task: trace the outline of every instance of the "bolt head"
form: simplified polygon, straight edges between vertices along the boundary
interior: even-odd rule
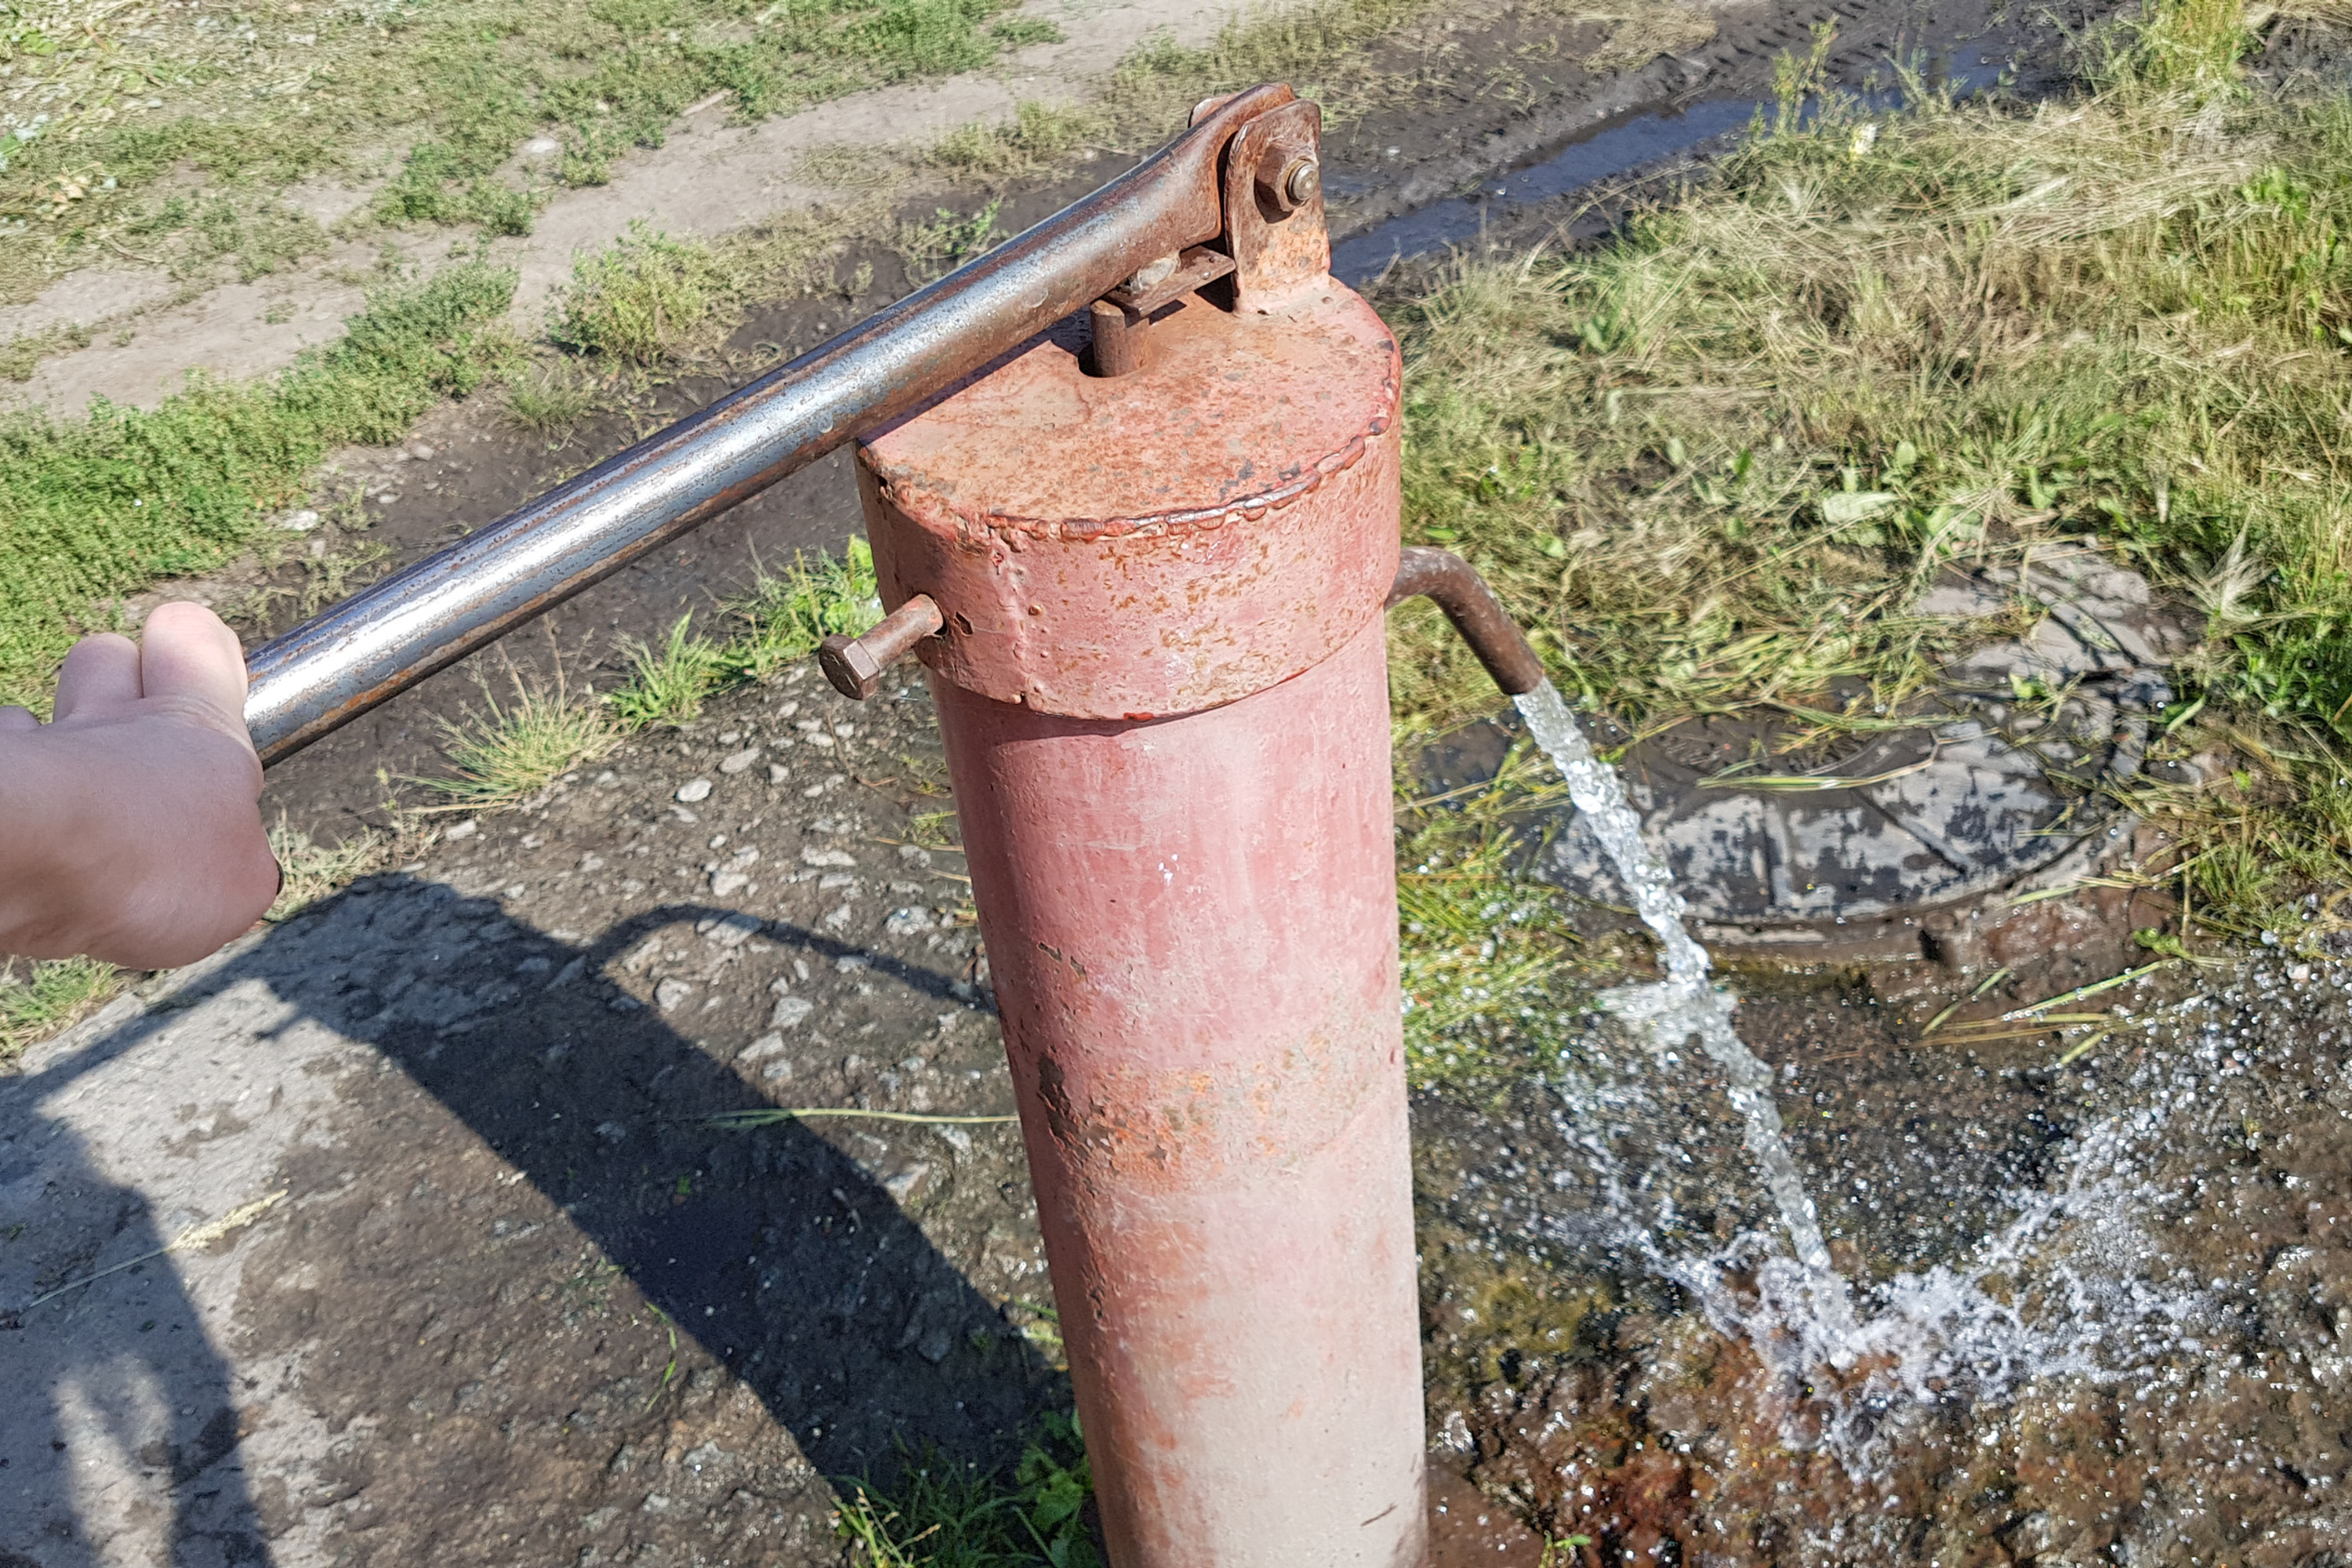
[[[1314,159],[1302,158],[1293,162],[1285,172],[1282,184],[1283,195],[1293,207],[1307,205],[1319,192],[1319,167]]]
[[[857,638],[836,634],[823,640],[818,648],[818,662],[822,671],[835,689],[854,700],[866,700],[877,690],[884,668]]]

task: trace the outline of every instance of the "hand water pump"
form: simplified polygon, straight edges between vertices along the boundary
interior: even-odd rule
[[[1113,1568],[1413,1568],[1425,1554],[1419,1335],[1400,1004],[1383,607],[1412,594],[1436,597],[1508,693],[1533,689],[1542,669],[1475,574],[1443,552],[1399,549],[1399,351],[1370,306],[1328,276],[1318,108],[1270,85],[1203,105],[1183,136],[1104,189],[799,359],[257,651],[247,715],[266,762],[277,760],[836,447],[857,438],[859,480],[887,618],[863,637],[829,639],[819,658],[836,688],[862,699],[909,652],[929,670]]]

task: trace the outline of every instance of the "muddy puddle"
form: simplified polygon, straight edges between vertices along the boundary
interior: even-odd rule
[[[2344,969],[2281,960],[2161,973],[2124,990],[2116,1034],[2071,1062],[2053,1033],[1977,1044],[1920,1037],[1916,1012],[1876,998],[1865,976],[1735,976],[1740,1030],[1773,1069],[1783,1118],[1838,1268],[1834,1278],[1801,1269],[1763,1197],[1720,1086],[1696,1058],[1633,1039],[1596,1014],[1577,1021],[1565,1049],[1498,1100],[1423,1100],[1421,1171],[1433,1438],[1491,1495],[1507,1500],[1586,1563],[2210,1563],[2323,1568],[2352,1552],[2352,1505],[2337,1494],[2352,1461],[2351,1081]]]
[[[1394,266],[1478,240],[1496,227],[1520,223],[1571,198],[1591,198],[1612,181],[1668,170],[1675,163],[1721,149],[1775,104],[1767,99],[1730,94],[1620,117],[1480,181],[1470,193],[1404,212],[1334,244],[1333,274],[1354,287],[1364,288]],[[1942,39],[1906,58],[1925,90],[1958,99],[1974,95],[2015,77],[2015,38],[1958,46]],[[1864,113],[1897,112],[1906,106],[1906,92],[1860,86],[1855,96]],[[1335,196],[1360,195],[1368,188],[1361,177],[1341,176],[1330,183]],[[1798,110],[1809,121],[1822,110],[1819,99],[1809,99]]]

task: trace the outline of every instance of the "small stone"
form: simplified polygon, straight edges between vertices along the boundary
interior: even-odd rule
[[[916,1163],[894,1173],[884,1180],[882,1184],[895,1201],[903,1205],[910,1199],[929,1173],[929,1164]]]
[[[683,805],[674,805],[670,807],[671,814],[684,825],[694,825],[699,822],[698,816]]]
[[[718,945],[730,949],[740,946],[761,929],[762,922],[756,917],[746,913],[739,912],[707,920],[697,925],[698,933]]]
[[[608,1121],[599,1124],[595,1130],[597,1136],[608,1142],[616,1143],[625,1141],[627,1135],[626,1129],[617,1122]]]
[[[749,878],[741,872],[731,869],[722,869],[712,873],[710,885],[713,895],[719,897],[729,897],[743,889],[749,883]]]
[[[767,778],[772,784],[781,784],[790,778],[790,770],[782,764],[772,763],[767,766]]]
[[[592,873],[604,868],[606,863],[603,857],[592,853],[583,855],[577,866],[577,870],[583,874]]]
[[[720,772],[724,774],[736,774],[748,770],[760,757],[761,753],[760,747],[752,746],[733,752],[722,759],[719,765]]]
[[[835,743],[833,736],[822,731],[817,731],[803,735],[802,739],[803,744],[820,749],[831,749]]]
[[[801,793],[804,798],[814,798],[823,795],[826,786],[822,783],[817,783],[804,787]]]
[[[526,142],[520,150],[524,156],[534,159],[551,159],[560,154],[562,150],[562,143],[554,138],[543,136],[533,138]]]
[[[746,868],[757,862],[761,858],[761,851],[755,847],[738,847],[731,857],[731,863],[738,868]]]
[[[770,1025],[772,1029],[780,1030],[796,1027],[813,1015],[815,1009],[814,1002],[803,997],[788,995],[779,998],[771,1013]]]
[[[407,449],[407,455],[417,460],[428,460],[436,456],[436,449],[430,446],[423,443],[412,443]]]
[[[835,848],[804,848],[800,856],[803,864],[812,867],[855,868],[857,864],[856,858],[847,851]]]
[[[655,993],[655,1002],[659,1010],[666,1013],[673,1010],[689,995],[694,988],[691,983],[675,978],[667,978],[657,984]]]
[[[698,777],[691,780],[677,788],[674,797],[677,801],[691,805],[706,800],[711,794],[713,785],[709,779]]]
[[[551,991],[570,984],[578,979],[585,971],[586,962],[585,957],[575,957],[555,974],[546,989]]]
[[[872,960],[864,954],[843,954],[835,960],[835,973],[851,973],[872,969]]]
[[[858,879],[852,873],[836,871],[824,874],[819,880],[819,890],[831,890],[843,888],[856,889],[858,885]]]
[[[824,917],[823,922],[827,928],[837,931],[846,928],[854,917],[854,906],[845,902]]]
[[[738,1059],[745,1063],[756,1062],[782,1052],[785,1047],[784,1037],[781,1033],[772,1031],[756,1037],[744,1047]]]
[[[929,910],[918,906],[902,908],[892,911],[885,920],[885,929],[889,934],[902,936],[917,934],[935,929],[937,922]]]
[[[929,867],[933,862],[933,858],[929,848],[914,844],[900,844],[897,849],[900,859],[923,867]]]
[[[442,836],[445,841],[457,841],[473,837],[478,830],[478,819],[468,818],[456,824],[445,830]]]
[[[314,510],[302,509],[290,513],[277,525],[287,531],[303,532],[308,531],[319,526],[322,521],[320,514]]]

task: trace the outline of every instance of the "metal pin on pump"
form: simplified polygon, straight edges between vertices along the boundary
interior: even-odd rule
[[[1202,105],[1188,132],[1121,180],[823,347],[257,652],[247,719],[273,761],[851,437],[887,618],[863,637],[828,639],[820,660],[843,692],[863,698],[910,651],[930,672],[1113,1568],[1415,1568],[1425,1552],[1418,1318],[1402,1043],[1383,610],[1397,594],[1435,596],[1509,691],[1534,686],[1541,668],[1473,573],[1440,552],[1399,552],[1398,348],[1370,306],[1328,276],[1317,107],[1271,86]]]

